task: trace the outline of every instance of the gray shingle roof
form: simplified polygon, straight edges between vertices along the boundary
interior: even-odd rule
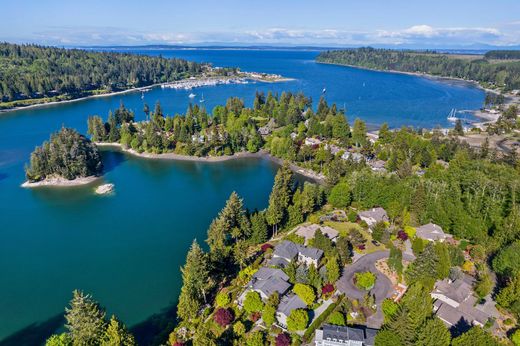
[[[269,297],[276,292],[280,295],[285,294],[291,285],[283,279],[276,277],[271,277],[265,280],[258,280],[253,282],[253,289],[262,292],[265,296]]]
[[[378,207],[368,210],[359,212],[359,214],[358,214],[360,217],[371,218],[377,221],[375,222],[384,221],[389,221],[388,216],[386,212],[383,208],[379,207]]]
[[[323,255],[323,250],[315,248],[302,246],[303,245],[298,245],[298,252],[302,254],[303,256],[319,261]]]
[[[297,295],[293,294],[290,294],[283,297],[282,298],[279,305],[277,310],[278,312],[283,314],[288,317],[293,310],[299,309],[303,309],[307,308],[307,306]]]
[[[296,244],[290,241],[284,240],[286,241],[281,242],[280,244],[276,245],[274,250],[273,255],[284,258],[292,260],[293,259],[298,255],[298,248]]]
[[[445,234],[442,228],[438,225],[432,223],[428,223],[428,224],[421,226],[416,229],[416,236],[420,238],[426,239],[439,240],[443,240],[447,237],[451,237],[451,235]]]
[[[261,280],[266,280],[272,277],[276,277],[281,279],[285,281],[289,281],[289,277],[282,270],[273,268],[265,267],[261,267],[253,276],[254,279]]]
[[[288,267],[286,266],[290,263],[284,258],[278,257],[274,257],[269,260],[268,263],[269,266],[273,266],[283,268]]]

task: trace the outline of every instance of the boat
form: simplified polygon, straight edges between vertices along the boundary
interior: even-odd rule
[[[200,100],[198,101],[201,103],[205,102],[203,93],[202,92],[202,96]]]
[[[323,94],[327,93],[326,92],[326,88],[323,88],[322,93]]]
[[[192,93],[190,93],[189,96],[189,98],[193,99],[196,95]]]
[[[144,91],[142,91],[141,98],[142,99],[144,99]]]
[[[452,109],[449,114],[447,118],[447,120],[451,122],[455,122],[459,119],[456,115],[457,112],[456,109]]]

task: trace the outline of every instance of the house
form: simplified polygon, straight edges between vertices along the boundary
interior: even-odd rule
[[[377,333],[377,330],[368,328],[364,329],[355,327],[339,326],[324,324],[321,329],[316,330],[315,341],[315,346],[373,346],[375,341],[375,337]]]
[[[386,172],[386,167],[385,169],[386,162],[382,160],[372,160],[368,163],[372,171],[377,172]]]
[[[275,246],[273,254],[273,260],[278,258],[288,263],[295,259],[297,259],[299,263],[304,263],[307,265],[313,264],[317,267],[320,259],[323,255],[323,251],[319,249],[303,246],[286,240]]]
[[[287,328],[287,319],[290,315],[293,310],[300,309],[306,309],[307,305],[295,294],[291,293],[282,297],[278,306],[276,313],[276,317],[279,325],[283,328]]]
[[[299,236],[305,238],[305,244],[307,244],[309,240],[314,239],[316,231],[319,230],[330,239],[335,242],[340,232],[328,226],[320,226],[316,224],[312,224],[310,225],[302,225],[297,227],[295,233]]]
[[[358,215],[359,219],[365,222],[366,222],[370,229],[372,227],[377,223],[382,221],[387,222],[389,221],[388,215],[384,209],[380,207],[376,207],[369,210],[363,211],[358,213]]]
[[[444,242],[448,238],[452,238],[452,235],[444,233],[444,232],[440,226],[432,223],[427,224],[416,228],[416,236],[423,239],[430,241],[435,241]]]
[[[325,149],[329,150],[332,155],[336,155],[338,153],[343,149],[333,144],[326,144],[325,147]]]
[[[265,126],[261,127],[258,129],[258,133],[263,136],[267,136],[268,135],[272,132],[276,125],[275,121],[271,118],[267,124]]]
[[[315,248],[302,246],[301,245],[297,248],[299,249],[298,254],[298,262],[303,263],[308,266],[312,264],[317,268],[319,264],[320,259],[322,258],[324,253],[323,250]]]
[[[319,139],[315,138],[305,138],[304,144],[308,146],[317,147],[323,142]]]
[[[343,153],[344,154],[340,157],[344,160],[347,160],[352,159],[353,161],[358,163],[362,161],[364,157],[362,154],[354,152],[347,151]]]
[[[200,143],[204,143],[204,136],[199,134],[195,134],[193,135],[192,136],[192,142]]]
[[[247,289],[242,293],[238,300],[241,305],[250,289],[251,290],[258,292],[263,300],[267,299],[275,292],[281,295],[285,294],[289,289],[292,284],[288,283],[289,278],[282,270],[268,267],[261,267],[254,275],[247,285]]]
[[[483,304],[478,304],[478,298],[474,296],[472,287],[475,279],[465,274],[463,278],[452,281],[448,279],[437,281],[431,294],[434,300],[434,311],[437,317],[443,321],[449,327],[456,327],[460,325],[477,325],[483,327],[491,317],[497,317],[498,313],[492,300]]]

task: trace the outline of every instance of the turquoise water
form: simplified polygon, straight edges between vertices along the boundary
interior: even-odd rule
[[[194,237],[204,241],[207,227],[232,191],[237,190],[250,209],[265,208],[277,166],[269,161],[250,159],[222,163],[160,162],[128,157],[120,153],[104,152],[103,157],[107,172],[103,179],[116,185],[116,193],[112,196],[101,197],[93,195],[93,186],[75,188],[26,190],[19,187],[24,179],[23,167],[34,147],[63,125],[86,132],[86,118],[93,114],[106,115],[109,109],[115,109],[121,101],[136,111],[138,119],[143,119],[141,93],[128,94],[0,114],[0,341],[0,345],[21,344],[19,340],[41,340],[61,322],[55,317],[63,312],[73,289],[80,288],[90,293],[129,325],[135,325],[175,303],[181,286],[179,268]],[[176,50],[171,51],[137,51],[144,54],[159,54],[212,62],[218,66],[240,66],[244,70],[276,73],[297,79],[290,82],[271,84],[258,83],[201,88],[194,91],[199,97],[203,94],[208,108],[224,102],[228,96],[240,96],[251,104],[255,90],[280,92],[284,90],[303,91],[317,100],[325,86],[328,101],[346,105],[350,119],[358,116],[375,125],[386,121],[395,127],[405,124],[424,127],[446,126],[445,117],[451,108],[474,109],[482,105],[483,92],[473,87],[449,84],[406,75],[382,73],[342,67],[314,64],[316,52],[288,51]],[[145,94],[145,101],[152,105],[159,99],[167,113],[184,112],[188,105],[188,91],[156,88]]]

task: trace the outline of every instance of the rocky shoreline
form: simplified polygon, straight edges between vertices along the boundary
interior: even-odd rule
[[[27,181],[22,184],[21,187],[28,188],[32,188],[48,186],[57,187],[63,187],[80,186],[90,184],[102,178],[97,176],[89,176],[87,177],[81,177],[71,180],[61,177],[50,177],[40,181],[35,182],[31,182]]]

